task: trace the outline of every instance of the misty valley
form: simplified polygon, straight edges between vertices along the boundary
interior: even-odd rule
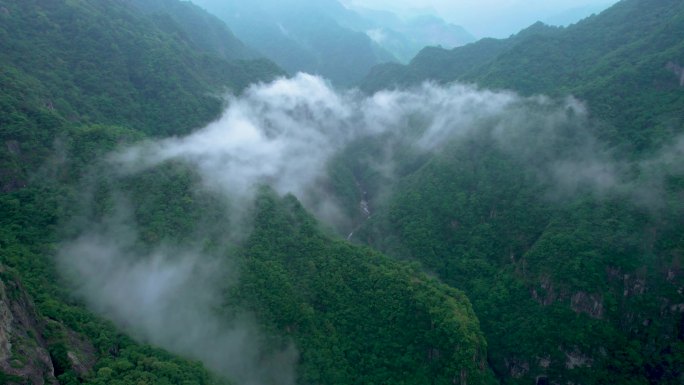
[[[586,0],[581,8],[550,6],[548,16],[579,15],[563,27],[536,23],[505,38],[476,37],[444,14],[441,2],[398,2],[393,8],[380,1],[295,0],[121,0],[0,0],[0,385],[291,385],[342,384],[473,385],[684,384],[684,10],[680,0],[623,0],[608,4]]]

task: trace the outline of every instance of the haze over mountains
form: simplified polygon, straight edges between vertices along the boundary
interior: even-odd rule
[[[421,15],[405,18],[388,11],[381,11],[360,7],[351,8],[367,20],[355,28],[362,28],[371,39],[394,54],[400,61],[405,63],[409,61],[423,48],[427,46],[441,46],[445,48],[454,48],[475,41],[475,37],[468,32],[463,27],[449,23],[434,15]]]
[[[681,384],[684,380],[684,55],[684,3],[678,0],[623,0],[606,11],[563,29],[536,23],[506,39],[484,39],[460,46],[470,38],[462,29],[436,18],[400,18],[390,13],[346,8],[336,1],[180,1],[176,0],[0,1],[0,384],[182,384],[187,385],[432,384]],[[422,44],[443,44],[424,48],[405,65],[398,62]]]
[[[443,45],[450,48],[473,41],[473,37],[461,28],[447,23],[436,17],[415,18],[405,21],[390,13],[350,9],[335,0],[318,1],[304,0],[269,1],[198,0],[197,3],[222,18],[241,39],[278,64],[292,74],[301,71],[324,76],[338,85],[348,86],[357,83],[375,64],[398,61],[407,62],[423,47],[429,45]]]
[[[463,0],[459,1],[443,0],[343,0],[345,4],[354,7],[361,7],[391,11],[406,18],[422,15],[437,15],[450,22],[464,27],[480,38],[505,38],[538,21],[542,21],[556,25],[563,25],[576,22],[594,13],[598,13],[615,4],[617,0],[556,0],[552,1],[540,0]]]

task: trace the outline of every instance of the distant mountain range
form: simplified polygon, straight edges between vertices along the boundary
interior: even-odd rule
[[[375,10],[361,7],[353,7],[352,9],[363,17],[366,22],[362,29],[377,43],[392,53],[402,62],[407,63],[423,48],[427,46],[438,46],[449,49],[464,45],[475,41],[477,39],[462,27],[445,21],[437,16],[427,14],[416,16],[406,19],[388,11]]]
[[[448,23],[434,16],[424,16],[404,21],[392,13],[359,8],[349,9],[336,0],[315,1],[309,0],[287,0],[283,1],[265,0],[244,1],[236,0],[193,0],[199,5],[222,18],[238,38],[291,73],[304,72],[322,75],[338,85],[347,86],[359,81],[375,65],[387,62],[407,62],[422,48],[429,45],[439,45],[450,48],[474,41],[473,37],[462,28]]]

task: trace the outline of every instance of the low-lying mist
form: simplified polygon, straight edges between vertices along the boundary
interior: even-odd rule
[[[574,98],[559,100],[542,97],[522,97],[510,92],[495,92],[458,84],[443,86],[427,83],[414,89],[381,91],[369,97],[357,91],[336,91],[323,79],[303,73],[294,77],[252,86],[243,95],[229,97],[227,109],[218,120],[188,136],[146,141],[113,153],[105,160],[112,172],[104,178],[125,178],[173,161],[188,164],[201,176],[204,189],[225,198],[236,212],[249,205],[259,186],[266,184],[281,194],[292,193],[322,221],[343,230],[350,223],[326,184],[328,162],[347,146],[365,138],[386,138],[387,146],[400,141],[419,153],[438,153],[449,150],[454,141],[484,140],[523,161],[542,183],[549,185],[549,199],[561,199],[583,190],[598,197],[619,193],[640,204],[658,208],[666,170],[681,172],[684,140],[679,140],[648,159],[637,161],[623,159],[594,135],[602,127],[592,121],[584,105]],[[229,259],[210,256],[197,246],[167,246],[163,240],[145,253],[134,246],[141,236],[125,205],[111,211],[116,214],[95,223],[84,223],[78,236],[62,244],[59,263],[75,283],[75,291],[94,309],[140,339],[205,363],[209,368],[242,384],[290,384],[295,382],[296,348],[288,347],[276,351],[266,348],[254,318],[247,313],[228,320],[218,312],[227,278],[238,279]],[[378,157],[379,163],[371,165],[391,174],[393,157]],[[225,225],[244,226],[244,220]]]
[[[115,322],[121,328],[143,342],[158,346],[191,359],[198,360],[215,373],[244,385],[283,385],[294,384],[297,353],[293,344],[274,349],[265,339],[252,315],[246,312],[228,315],[222,310],[224,303],[224,291],[234,283],[236,270],[230,258],[221,258],[214,253],[206,252],[200,244],[179,245],[174,242],[161,242],[148,248],[139,246],[140,234],[128,204],[120,202],[113,212],[100,221],[86,223],[80,236],[62,245],[59,255],[60,266],[79,296],[83,298],[91,309]]]
[[[440,151],[456,140],[486,139],[499,148],[520,158],[561,196],[571,194],[583,187],[599,194],[612,193],[637,194],[634,175],[647,175],[649,190],[656,192],[664,174],[653,169],[666,165],[677,166],[672,157],[681,157],[683,139],[645,160],[637,162],[627,160],[595,137],[601,125],[591,120],[583,103],[571,97],[558,100],[541,96],[523,97],[511,92],[482,90],[473,86],[457,84],[443,86],[427,83],[413,89],[384,91],[368,96],[356,91],[336,91],[321,78],[304,73],[291,78],[253,86],[241,96],[229,98],[229,106],[219,120],[187,137],[148,142],[122,151],[111,157],[123,172],[135,172],[172,160],[183,160],[195,166],[202,175],[207,186],[235,197],[250,197],[259,184],[268,184],[281,194],[292,193],[320,218],[333,220],[337,211],[334,202],[309,198],[328,194],[320,190],[326,175],[326,165],[330,158],[355,140],[383,135],[389,143],[402,142],[421,152]]]

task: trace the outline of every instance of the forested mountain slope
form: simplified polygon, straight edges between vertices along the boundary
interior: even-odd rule
[[[72,193],[68,186],[95,156],[123,141],[137,140],[147,135],[161,135],[185,132],[214,118],[220,111],[222,101],[210,93],[237,92],[255,80],[267,80],[283,72],[273,64],[264,60],[250,62],[226,61],[232,54],[196,46],[179,24],[146,17],[126,2],[94,1],[1,1],[0,6],[0,174],[1,204],[0,257],[3,273],[1,382],[11,384],[70,383],[90,382],[97,383],[136,383],[140,381],[204,384],[209,383],[209,374],[198,364],[179,359],[157,349],[136,344],[107,322],[93,315],[75,302],[63,282],[59,280],[54,264],[58,225],[65,217],[64,199]]]
[[[197,35],[229,37],[227,29],[183,2],[147,3],[149,14],[130,1],[58,1],[0,1],[0,140],[2,159],[0,166],[0,382],[10,384],[223,384],[229,382],[252,384],[328,383],[485,384],[494,381],[486,362],[487,347],[468,299],[459,291],[428,277],[415,266],[396,262],[366,247],[350,245],[324,231],[292,196],[281,197],[264,187],[253,201],[242,202],[239,216],[227,197],[201,185],[196,171],[181,162],[170,161],[138,173],[126,174],[123,166],[112,163],[110,151],[163,136],[187,133],[218,117],[224,102],[219,96],[228,91],[239,93],[252,82],[267,81],[283,72],[267,60],[245,61],[226,60],[244,55],[240,44],[198,44]],[[208,30],[194,23],[195,17],[209,20]]]
[[[161,29],[169,28],[166,30],[172,34],[179,34],[178,26],[182,27],[182,31],[187,39],[196,47],[214,55],[218,54],[226,60],[255,59],[260,57],[256,51],[237,39],[225,24],[215,16],[206,12],[199,7],[190,2],[182,2],[171,0],[129,0],[129,2],[145,12],[155,16],[158,20],[158,24]]]
[[[225,61],[218,52],[214,53],[198,48],[185,35],[181,26],[170,22],[161,30],[157,25],[157,19],[140,16],[140,11],[123,3],[99,2],[82,2],[2,1],[0,30],[2,47],[0,51],[2,92],[2,139],[5,144],[0,150],[2,166],[0,187],[5,191],[26,184],[26,171],[44,161],[50,149],[71,126],[95,123],[127,126],[150,135],[167,135],[185,132],[215,117],[221,109],[221,100],[210,93],[221,94],[229,90],[238,91],[254,81],[283,73],[271,63],[263,60],[254,62]]]
[[[486,344],[467,298],[460,292],[424,275],[417,267],[398,263],[369,248],[355,246],[326,234],[293,196],[279,197],[268,188],[261,189],[245,216],[250,225],[244,224],[235,209],[227,208],[224,196],[202,192],[197,175],[183,166],[167,164],[128,178],[104,180],[96,200],[87,212],[86,228],[74,227],[73,245],[67,248],[66,255],[77,261],[98,258],[81,254],[96,237],[104,241],[95,243],[104,254],[115,248],[119,260],[103,261],[111,270],[98,272],[98,266],[74,265],[76,274],[88,272],[109,285],[114,282],[136,287],[139,283],[135,277],[143,270],[143,277],[156,277],[156,269],[144,267],[146,261],[154,261],[154,249],[168,247],[170,256],[166,263],[190,261],[177,250],[194,250],[199,270],[204,264],[214,270],[206,275],[191,273],[192,280],[186,284],[181,273],[177,278],[183,290],[174,306],[199,312],[192,318],[196,325],[178,323],[175,312],[161,312],[164,320],[159,327],[170,331],[202,336],[194,347],[186,345],[181,337],[165,338],[143,330],[153,341],[199,358],[213,370],[241,383],[321,383],[354,384],[358,383],[449,384],[466,377],[469,383],[487,384],[492,381],[486,362]],[[108,223],[121,207],[110,202],[125,193],[131,204],[131,223],[140,236],[135,243],[118,249],[126,240],[116,227],[107,230]],[[221,294],[215,309],[195,308],[181,298],[187,297],[198,303],[214,290]],[[123,306],[102,288],[87,286],[104,303],[93,307]],[[118,277],[118,267],[134,254],[142,262]],[[135,310],[147,321],[159,316],[154,310]],[[140,322],[132,319],[132,332],[139,332]],[[242,332],[250,334],[248,341],[234,337]],[[131,298],[131,306],[137,309],[138,299]],[[113,312],[112,318],[120,324],[119,313]],[[217,280],[217,288],[205,283]],[[83,280],[96,284],[97,278]],[[243,226],[227,226],[236,221]],[[233,239],[245,236],[236,244]]]
[[[614,143],[627,142],[638,151],[660,143],[671,134],[681,122],[680,114],[682,102],[680,67],[684,50],[684,7],[681,2],[672,0],[655,1],[624,0],[600,14],[589,18],[567,28],[555,28],[537,24],[508,39],[500,40],[487,39],[448,51],[435,48],[426,48],[407,66],[388,65],[374,68],[361,86],[370,91],[398,85],[416,84],[425,80],[474,82],[483,87],[511,89],[527,95],[540,93],[557,96],[570,94],[587,101],[593,113],[619,127],[620,131],[603,132],[602,136]]]
[[[449,50],[437,47],[426,47],[413,58],[410,64],[402,65],[395,63],[391,63],[375,66],[360,84],[361,88],[370,92],[392,87],[416,85],[425,80],[432,80],[442,82],[447,82],[460,79],[463,74],[487,64],[519,42],[533,35],[550,33],[556,28],[547,26],[541,23],[537,23],[507,39],[484,38],[476,42]]]
[[[416,156],[402,148],[384,152],[381,142],[365,142],[366,152],[356,149],[341,157],[333,174],[363,186],[375,214],[353,238],[398,257],[418,260],[449,284],[467,292],[489,343],[491,366],[503,384],[596,383],[645,384],[680,383],[684,375],[684,276],[680,267],[684,245],[682,163],[684,92],[679,68],[684,56],[684,5],[678,1],[624,0],[601,14],[564,29],[538,24],[507,40],[485,40],[452,50],[426,49],[408,66],[379,66],[366,78],[365,88],[414,85],[424,80],[474,82],[477,86],[511,89],[524,95],[545,94],[563,100],[571,94],[583,101],[580,124],[566,124],[579,115],[572,109],[548,119],[531,118],[528,114],[512,115],[509,121],[484,121],[479,133],[447,141],[438,153]],[[377,182],[383,174],[375,166],[389,156],[398,172],[385,182]]]

